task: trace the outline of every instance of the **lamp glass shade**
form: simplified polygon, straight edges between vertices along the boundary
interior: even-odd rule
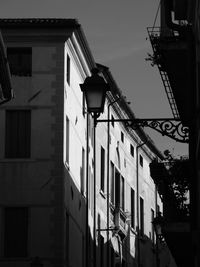
[[[105,99],[106,95],[106,91],[104,90],[103,86],[99,87],[91,87],[87,85],[87,92],[85,89],[85,95],[88,111],[88,112],[93,113],[102,113],[104,109]]]
[[[158,236],[162,235],[162,231],[161,226],[160,224],[154,224],[154,228],[157,236]]]

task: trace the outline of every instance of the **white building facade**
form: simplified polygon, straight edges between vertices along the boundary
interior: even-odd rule
[[[5,42],[12,75],[12,83],[15,94],[14,100],[0,107],[0,132],[2,139],[0,146],[0,264],[4,267],[27,267],[35,263],[50,267],[122,266],[156,266],[155,238],[151,222],[159,207],[162,212],[162,204],[149,173],[149,164],[153,158],[162,156],[141,129],[134,130],[122,123],[113,122],[109,124],[109,142],[107,142],[108,132],[107,123],[97,123],[95,141],[93,120],[87,112],[84,96],[80,88],[86,77],[91,75],[91,71],[96,65],[88,46],[83,32],[77,21],[72,19],[0,19],[0,26]],[[109,105],[112,118],[133,118],[133,114],[123,99],[110,106],[109,103],[116,100],[118,96],[122,97],[109,72],[105,67],[98,65],[105,79],[111,86],[112,90],[108,93],[107,104],[103,117],[107,118]],[[171,257],[166,253],[167,260]]]

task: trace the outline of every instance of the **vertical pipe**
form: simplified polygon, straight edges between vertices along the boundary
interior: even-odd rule
[[[109,123],[110,115],[110,103],[108,106],[108,113],[107,120],[108,118],[107,127],[107,229],[109,229],[109,199],[110,201],[109,192],[109,185],[110,179],[109,175],[110,175],[109,169],[110,165],[110,121]],[[109,267],[110,263],[109,265],[109,231],[107,231],[107,267]]]
[[[159,252],[158,241],[158,237],[156,233],[156,267],[160,267]],[[157,207],[158,207],[158,202],[157,195],[158,193],[157,186],[155,183],[155,206],[156,216],[157,218],[158,214],[159,211]]]
[[[93,174],[94,184],[94,189],[93,187],[94,193],[93,191],[94,197],[94,217],[93,224],[94,222],[93,229],[93,239],[94,244],[93,249],[93,266],[96,267],[96,122],[97,124],[96,120],[97,118],[95,113],[94,115],[94,119],[93,132],[94,136],[93,140],[94,144],[93,145],[93,154],[94,164],[93,168],[94,176]]]
[[[141,263],[140,256],[140,226],[139,209],[139,176],[138,159],[138,152],[139,148],[140,148],[145,144],[146,144],[147,141],[146,141],[142,143],[138,145],[137,144],[136,151],[136,183],[137,195],[136,193],[137,197],[137,225],[138,229],[137,240],[138,258],[137,257],[138,267],[140,267],[140,261]]]
[[[86,123],[86,135],[87,133],[86,140],[86,218],[85,233],[86,237],[85,238],[86,246],[85,250],[86,254],[85,263],[85,267],[89,266],[89,258],[88,249],[89,241],[88,243],[89,234],[88,236],[89,232],[88,229],[89,225],[88,220],[88,204],[89,192],[88,188],[89,174],[89,118],[89,114],[87,114]]]

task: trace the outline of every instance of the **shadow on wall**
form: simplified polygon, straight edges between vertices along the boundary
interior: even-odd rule
[[[96,244],[94,247],[93,228],[88,226],[88,221],[86,217],[86,211],[87,205],[85,196],[79,191],[72,179],[68,176],[68,180],[66,185],[67,205],[68,218],[67,229],[67,264],[72,267],[80,266],[85,267],[93,267],[96,261],[95,267],[107,266],[107,247],[109,246],[109,259],[110,267],[176,267],[174,260],[168,248],[166,243],[159,243],[157,247],[154,241],[149,237],[141,233],[138,239],[138,229],[134,230],[129,227],[126,235],[122,241],[118,231],[112,231],[112,237],[107,244],[106,231],[96,231]],[[101,219],[99,214],[97,214],[97,229],[101,229]],[[94,216],[92,210],[89,216],[90,217]]]

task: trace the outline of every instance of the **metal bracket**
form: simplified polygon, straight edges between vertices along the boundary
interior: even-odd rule
[[[103,122],[125,122],[127,127],[133,127],[131,128],[136,129],[139,127],[148,127],[153,129],[160,133],[164,136],[171,138],[176,141],[183,143],[189,143],[189,127],[183,125],[180,119],[168,118],[158,118],[154,119],[121,119],[101,120],[96,120],[96,123]]]

